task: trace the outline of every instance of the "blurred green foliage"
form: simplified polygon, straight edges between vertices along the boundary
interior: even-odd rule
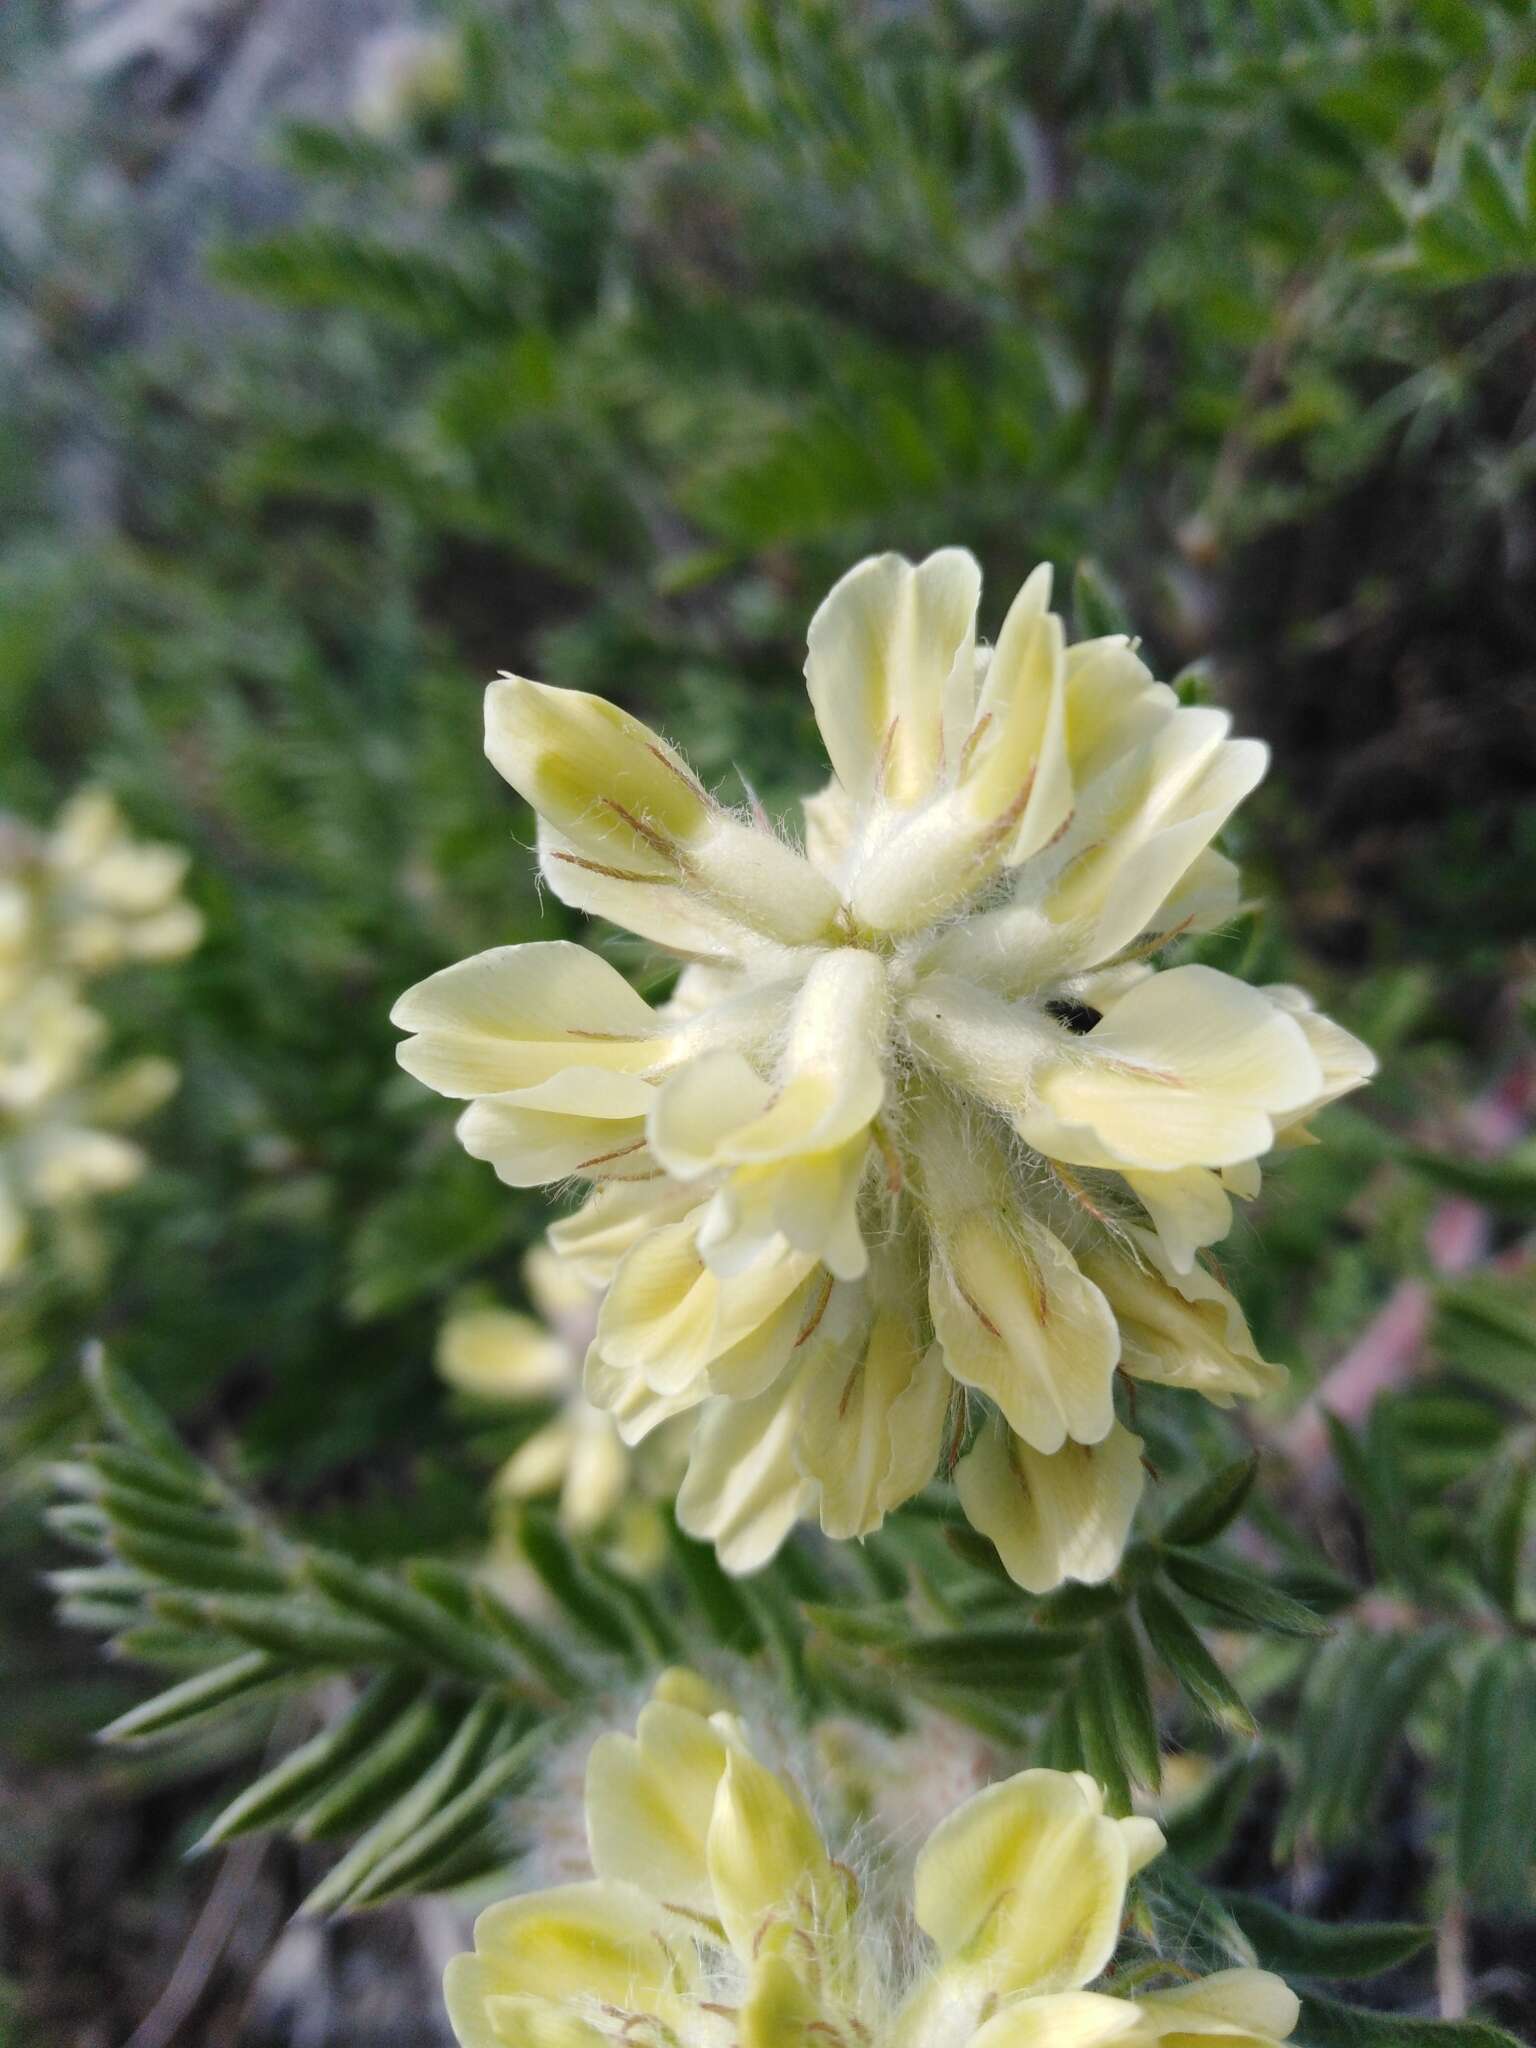
[[[956,0],[893,7],[759,0],[463,0],[446,14],[452,61],[383,121],[286,131],[295,217],[275,233],[219,240],[207,261],[228,302],[213,332],[158,317],[114,346],[140,250],[66,207],[79,156],[55,167],[59,227],[43,254],[11,251],[26,330],[0,404],[0,798],[35,818],[87,772],[108,782],[143,829],[188,844],[210,939],[183,967],[121,983],[113,1016],[127,1043],[170,1052],[186,1082],[149,1137],[160,1170],[110,1211],[115,1256],[105,1296],[82,1301],[44,1260],[0,1305],[14,1443],[53,1445],[77,1420],[73,1351],[89,1330],[248,1478],[336,1546],[375,1556],[463,1546],[478,1528],[478,1473],[427,1362],[446,1298],[478,1276],[507,1291],[542,1211],[458,1153],[443,1107],[394,1070],[388,1007],[409,982],[481,946],[558,932],[567,914],[536,896],[523,817],[478,756],[479,688],[502,666],[614,695],[663,727],[713,783],[746,762],[775,810],[821,778],[799,671],[805,624],[823,589],[862,551],[963,541],[983,558],[995,607],[1036,558],[1100,564],[1079,605],[1125,604],[1165,672],[1233,707],[1276,745],[1277,773],[1235,846],[1272,910],[1219,941],[1257,979],[1305,978],[1386,1056],[1371,1104],[1331,1115],[1324,1148],[1290,1161],[1230,1260],[1264,1346],[1314,1379],[1405,1278],[1435,1282],[1424,1232],[1446,1192],[1491,1201],[1497,1250],[1529,1226],[1530,1167],[1468,1159],[1466,1103],[1529,1060],[1519,992],[1533,868],[1536,263],[1536,18],[1524,0],[1105,0],[1091,7]],[[1496,1728],[1531,1708],[1528,1499],[1509,1492],[1530,1450],[1536,1309],[1518,1272],[1442,1286],[1433,1344],[1452,1379],[1393,1395],[1336,1445],[1359,1501],[1328,1537],[1334,1564],[1400,1605],[1366,1626],[1378,1666],[1432,1614],[1446,1632],[1381,1690],[1348,1647],[1261,1649],[1251,1696],[1274,1702],[1290,1784],[1282,1834],[1325,1848],[1358,1827],[1405,1730],[1437,1764],[1444,1867],[1477,1898],[1529,1899],[1529,1861],[1454,1812],[1489,1814]],[[1377,1710],[1347,1794],[1308,1742],[1367,1701]],[[1261,1488],[1256,1525],[1282,1563],[1295,1502]]]

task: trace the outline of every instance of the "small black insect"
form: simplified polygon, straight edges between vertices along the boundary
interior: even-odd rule
[[[1091,1031],[1101,1020],[1102,1012],[1085,1003],[1070,999],[1055,999],[1047,1002],[1044,1006],[1047,1012],[1061,1022],[1074,1034],[1081,1035]]]

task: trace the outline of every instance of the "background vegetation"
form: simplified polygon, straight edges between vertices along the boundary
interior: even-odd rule
[[[147,1133],[157,1170],[100,1212],[105,1266],[85,1277],[48,1241],[0,1298],[7,1574],[5,1915],[17,2039],[118,2043],[184,1971],[158,2039],[429,2039],[430,1980],[348,1923],[269,1947],[335,1859],[301,1843],[236,1848],[241,1925],[179,1855],[266,1763],[347,1706],[339,1673],[375,1673],[362,1727],[258,1815],[375,1840],[326,1898],[420,1893],[497,1861],[527,1726],[660,1652],[720,1638],[786,1667],[805,1696],[886,1713],[893,1684],[922,1691],[994,1740],[1146,1781],[1157,1749],[1140,1697],[1190,1757],[1180,1847],[1264,1954],[1314,1980],[1390,1968],[1363,1997],[1385,2010],[1532,2023],[1536,1816],[1536,1270],[1529,908],[1536,869],[1536,18],[1523,0],[1108,1],[465,1],[416,39],[356,36],[326,120],[263,104],[227,176],[205,154],[273,6],[130,9],[126,54],[37,3],[0,20],[18,199],[3,211],[0,424],[0,800],[36,822],[86,778],[110,785],[140,829],[187,845],[208,940],[181,966],[123,974],[98,996],[125,1044],[177,1059],[184,1085]],[[542,1209],[458,1153],[443,1106],[395,1071],[388,1007],[410,981],[474,949],[561,928],[533,888],[525,819],[478,754],[479,690],[503,666],[612,694],[676,737],[713,782],[747,765],[771,809],[819,779],[799,669],[813,604],[861,552],[951,542],[979,553],[996,607],[1036,558],[1056,559],[1089,626],[1125,608],[1158,665],[1273,742],[1277,766],[1234,843],[1264,909],[1219,942],[1259,979],[1302,979],[1385,1058],[1369,1101],[1333,1111],[1226,1252],[1262,1347],[1296,1369],[1291,1409],[1255,1424],[1256,1486],[1235,1423],[1162,1443],[1150,1538],[1104,1603],[1068,1598],[1033,1620],[934,1510],[844,1560],[806,1544],[743,1597],[677,1543],[667,1603],[534,1518],[529,1542],[555,1616],[547,1639],[472,1606],[487,1473],[530,1418],[465,1415],[430,1369],[444,1308],[482,1283],[509,1299]],[[174,1742],[91,1754],[88,1732],[220,1653],[225,1679],[169,1714]],[[94,1336],[129,1380],[107,1384],[105,1426],[138,1471],[73,1458],[90,1420],[77,1362]],[[1276,1912],[1425,1925],[1326,1953]],[[115,1661],[52,1626],[37,1571],[65,1566],[65,1617],[119,1637]],[[110,1561],[68,1559],[40,1524],[58,1459],[77,1505],[54,1524]],[[396,1775],[313,1811],[388,1730]],[[222,1477],[184,1463],[133,1386],[149,1390]],[[167,1557],[182,1511],[226,1531]],[[1310,2040],[1361,2038],[1319,2002]],[[1177,1520],[1197,1475],[1228,1473]]]

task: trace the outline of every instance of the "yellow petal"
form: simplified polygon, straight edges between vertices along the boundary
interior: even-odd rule
[[[1260,1398],[1285,1384],[1284,1370],[1260,1358],[1240,1308],[1228,1290],[1199,1263],[1183,1274],[1172,1265],[1153,1234],[1132,1227],[1125,1233],[1132,1255],[1108,1245],[1084,1255],[1083,1264],[1112,1304],[1122,1333],[1122,1367],[1134,1377],[1198,1392],[1218,1406],[1229,1406],[1235,1398]]]
[[[624,870],[594,859],[572,841],[541,819],[537,836],[539,870],[555,899],[590,916],[606,920],[686,959],[730,962],[751,953],[758,940],[747,927],[692,889],[677,875],[657,876]]]
[[[796,1790],[744,1750],[729,1748],[715,1793],[706,1842],[708,1875],[716,1907],[732,1946],[743,1959],[781,1952],[793,1942],[795,1928],[813,1929],[822,1937],[845,1917],[847,1895],[832,1866],[812,1816]]]
[[[483,1398],[518,1401],[535,1400],[568,1387],[574,1377],[572,1357],[562,1342],[530,1317],[498,1307],[460,1310],[446,1320],[438,1338],[436,1361],[438,1372],[454,1387]]]
[[[140,1179],[148,1162],[141,1147],[115,1134],[72,1125],[57,1124],[34,1134],[28,1147],[26,1166],[27,1185],[33,1198],[47,1206],[64,1205],[92,1195],[117,1191]]]
[[[1283,2040],[1292,2032],[1300,2017],[1299,1999],[1281,1979],[1268,1971],[1236,1967],[1165,1991],[1147,1993],[1135,2002],[1146,2027],[1158,2040],[1218,2036],[1257,2041]]]
[[[737,1576],[757,1570],[775,1554],[798,1519],[810,1511],[815,1495],[814,1485],[802,1476],[794,1456],[802,1394],[791,1375],[750,1400],[716,1399],[706,1404],[695,1432],[688,1471],[676,1498],[678,1524],[691,1536],[713,1543],[723,1568]]]
[[[740,2008],[735,2039],[739,2048],[821,2048],[830,2035],[823,2002],[809,1990],[786,1957],[773,1953],[761,1958],[754,1966],[747,1995]]]
[[[1011,2004],[988,2020],[967,2044],[967,2048],[1099,2048],[1099,2044],[1119,2040],[1138,2031],[1142,2024],[1136,2007],[1128,2001],[1098,1993],[1073,1991],[1037,1998],[1026,1998]]]
[[[946,730],[964,732],[974,688],[975,614],[980,592],[980,570],[972,557],[961,549],[944,549],[915,567],[896,554],[870,558],[846,573],[812,618],[808,636],[807,687],[828,754],[844,788],[860,802],[877,795],[898,806],[916,803],[931,791],[945,752]]]
[[[1220,1176],[1205,1167],[1189,1167],[1175,1171],[1157,1173],[1126,1170],[1124,1177],[1147,1211],[1170,1263],[1182,1273],[1192,1269],[1198,1250],[1225,1237],[1232,1224],[1231,1200]]]
[[[397,1027],[415,1034],[397,1049],[402,1067],[446,1096],[470,1097],[527,1088],[578,1064],[638,1074],[663,1057],[667,1046],[654,1012],[611,965],[586,949],[564,940],[496,948],[441,971],[404,993],[390,1014]]]
[[[817,1254],[838,1279],[856,1280],[867,1270],[868,1254],[859,1222],[858,1201],[870,1155],[869,1139],[862,1132],[837,1148],[792,1157],[775,1165],[741,1167],[732,1172],[707,1209],[698,1237],[699,1250],[713,1269],[726,1276],[745,1272],[785,1241],[800,1253]]]
[[[639,1371],[614,1366],[594,1343],[586,1354],[583,1371],[583,1391],[588,1402],[611,1418],[623,1445],[637,1445],[667,1421],[700,1405],[709,1395],[708,1383],[702,1379],[678,1394],[663,1396],[648,1386]]]
[[[493,2030],[493,2038],[507,2048],[606,2048],[610,2037],[578,2013],[539,1997],[491,1995],[486,2002],[486,2012]]]
[[[594,1288],[572,1262],[557,1255],[547,1244],[532,1248],[524,1258],[522,1269],[525,1290],[538,1314],[565,1334],[572,1329],[582,1331],[581,1350],[585,1348],[595,1321],[596,1295]]]
[[[599,1879],[517,1897],[487,1908],[475,1922],[475,1948],[493,1992],[504,1996],[529,1995],[551,2001],[590,2001],[654,2012],[678,1983],[692,1975],[691,1954],[659,1903],[634,1886]]]
[[[701,834],[715,806],[678,753],[641,722],[604,699],[585,692],[552,687],[506,675],[488,686],[485,699],[485,751],[493,766],[552,825],[592,858],[622,869],[671,879],[678,872],[677,852]]]
[[[693,1216],[652,1231],[635,1245],[620,1264],[599,1314],[597,1346],[613,1366],[639,1372],[658,1393],[679,1393],[729,1357],[733,1382],[740,1387],[745,1374],[765,1385],[787,1358],[798,1329],[798,1294],[815,1264],[811,1255],[787,1249],[738,1276],[721,1276],[708,1269],[696,1245],[697,1221]]]
[[[596,1180],[654,1177],[656,1166],[645,1145],[645,1117],[656,1090],[635,1075],[598,1068],[568,1068],[533,1086],[480,1097],[458,1119],[457,1136],[469,1156],[491,1163],[502,1182],[515,1187],[534,1186],[579,1175]]]
[[[1032,1073],[1035,1102],[1016,1117],[1021,1136],[1049,1156],[1074,1164],[1172,1170],[1194,1165],[1223,1166],[1267,1152],[1274,1138],[1274,1119],[1315,1097],[1322,1072],[1298,1025],[1255,990],[1210,968],[1192,964],[1155,975],[1131,988],[1088,1033]]]
[[[1035,570],[1009,611],[987,670],[960,783],[973,816],[990,822],[1017,810],[1005,857],[1010,865],[1026,859],[1050,841],[1069,815],[1072,803],[1072,778],[1066,743],[1065,648],[1060,621],[1045,609],[1049,601],[1049,570]]]
[[[970,1798],[935,1829],[917,1859],[914,1880],[916,1918],[937,1945],[946,1968],[978,1973],[996,1993],[1074,1991],[1098,1976],[1114,1953],[1127,1880],[1126,1846],[1116,1824],[1098,1813],[1070,1774],[1038,1769],[1023,1772]]]
[[[931,1480],[941,1452],[953,1386],[937,1342],[925,1352],[906,1387],[892,1403],[889,1419],[890,1459],[875,1502],[881,1513],[889,1512],[917,1494]]]
[[[580,1534],[599,1528],[616,1509],[627,1487],[630,1473],[629,1453],[617,1431],[614,1418],[582,1401],[572,1403],[567,1418],[570,1440],[559,1506],[560,1525],[569,1533]]]
[[[1113,1423],[1112,1381],[1121,1346],[1115,1319],[1099,1288],[1083,1276],[1067,1247],[1027,1211],[990,1216],[974,1210],[944,1230],[941,1251],[930,1271],[930,1301],[934,1327],[951,1374],[994,1399],[1014,1431],[1039,1452],[1055,1452],[1069,1438],[1085,1444],[1102,1440]]]
[[[1261,781],[1269,754],[1259,741],[1227,739],[1231,719],[1208,707],[1162,711],[1160,701],[1138,733],[1127,727],[1113,756],[1083,783],[1072,825],[1053,853],[1058,877],[1044,895],[1042,907],[1055,923],[1077,925],[1086,932],[1080,958],[1084,967],[1109,957],[1159,921],[1163,905],[1237,805]],[[1069,685],[1068,725],[1074,716]]]
[[[1287,985],[1268,985],[1261,991],[1274,1005],[1298,1024],[1318,1062],[1322,1082],[1315,1096],[1283,1119],[1279,1128],[1288,1133],[1324,1107],[1367,1082],[1377,1071],[1378,1061],[1369,1046],[1317,1010],[1304,990]]]
[[[823,1532],[834,1538],[860,1537],[879,1526],[887,1507],[897,1440],[894,1424],[898,1405],[925,1364],[925,1347],[915,1323],[898,1309],[856,1314],[849,1329],[807,1349],[807,1394],[800,1450],[802,1469],[820,1485],[820,1513]],[[940,1445],[932,1438],[922,1480],[931,1475]],[[830,1304],[817,1338],[840,1306]]]
[[[490,685],[486,695],[486,752],[493,764],[559,836],[551,864],[622,885],[632,895],[658,885],[793,944],[812,940],[828,930],[839,906],[827,882],[770,830],[735,820],[708,796],[678,753],[642,723],[600,697],[507,676]]]
[[[1164,1851],[1166,1843],[1162,1830],[1155,1821],[1145,1816],[1133,1815],[1119,1819],[1118,1824],[1126,1843],[1129,1875],[1134,1876]]]
[[[730,1712],[732,1702],[722,1691],[699,1673],[688,1666],[670,1666],[663,1670],[652,1687],[653,1698],[707,1717],[719,1712]]]
[[[719,1783],[726,1764],[727,1746],[720,1732],[698,1713],[679,1705],[653,1700],[640,1711],[634,1738],[615,1732],[598,1737],[588,1756],[585,1794],[588,1840],[593,1867],[599,1876],[635,1884],[670,1905],[713,1916],[715,1909],[705,1851]]]
[[[565,1478],[569,1468],[574,1439],[570,1423],[561,1418],[534,1432],[503,1464],[496,1478],[496,1491],[512,1499],[535,1499],[554,1490]]]
[[[624,1255],[650,1230],[674,1221],[697,1204],[697,1192],[665,1181],[639,1182],[614,1181],[597,1186],[577,1210],[553,1223],[547,1233],[549,1245],[559,1260],[595,1289],[607,1287]]]
[[[1009,1575],[1030,1593],[1045,1593],[1067,1579],[1097,1584],[1111,1576],[1120,1561],[1144,1482],[1140,1440],[1116,1422],[1102,1442],[1090,1445],[1069,1442],[1051,1456],[1042,1455],[1012,1436],[1000,1418],[993,1417],[956,1468],[955,1485],[969,1523],[993,1542]]]

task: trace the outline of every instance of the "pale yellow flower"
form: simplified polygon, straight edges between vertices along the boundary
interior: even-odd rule
[[[608,1521],[629,1488],[634,1453],[623,1443],[612,1415],[592,1404],[582,1391],[582,1367],[596,1324],[598,1294],[572,1266],[540,1247],[524,1261],[524,1285],[537,1316],[492,1305],[469,1306],[451,1313],[438,1336],[437,1367],[449,1384],[482,1400],[515,1404],[556,1403],[555,1413],[521,1443],[500,1469],[495,1483],[498,1494],[518,1501],[558,1493],[560,1522],[573,1534],[595,1529]]]
[[[1230,738],[1225,713],[1181,706],[1122,637],[1068,647],[1043,568],[1028,578],[990,649],[978,640],[979,569],[966,552],[946,549],[917,566],[884,555],[844,576],[811,622],[807,682],[834,776],[807,804],[804,850],[712,798],[672,746],[602,699],[505,676],[487,694],[486,751],[538,814],[541,871],[562,901],[625,926],[685,963],[669,1001],[648,1004],[599,956],[567,942],[504,947],[444,970],[399,1000],[403,1065],[431,1086],[466,1101],[461,1139],[510,1184],[587,1181],[594,1192],[550,1237],[605,1292],[586,1387],[630,1442],[687,1410],[697,1416],[678,1516],[735,1570],[753,1569],[809,1514],[834,1536],[862,1536],[958,1457],[959,1499],[1030,1589],[1113,1572],[1141,1490],[1140,1443],[1115,1417],[1116,1372],[1230,1401],[1274,1386],[1234,1301],[1202,1256],[1259,1188],[1259,1160],[1372,1070],[1371,1054],[1291,988],[1255,989],[1200,963],[1153,966],[1167,944],[1232,916],[1238,875],[1211,842],[1266,766],[1260,744]]]
[[[667,1673],[634,1732],[601,1735],[587,1757],[585,1809],[592,1878],[493,1905],[475,1924],[475,1951],[451,1962],[444,1983],[450,2019],[462,2048],[589,2048],[646,2041],[681,2048],[1076,2048],[1113,2040],[1146,2048],[1169,2037],[1214,2036],[1236,2048],[1265,2048],[1289,2035],[1299,2014],[1295,1995],[1270,1973],[1244,1968],[1124,1997],[1107,1974],[1116,1952],[1129,1880],[1164,1846],[1151,1819],[1107,1817],[1100,1788],[1085,1775],[1031,1769],[968,1797],[935,1826],[906,1874],[898,1843],[865,1841],[857,1867],[829,1842],[804,1789],[757,1754],[744,1724],[687,1674]]]
[[[89,977],[135,962],[160,963],[182,958],[197,947],[203,932],[202,917],[181,893],[189,861],[182,848],[133,838],[110,793],[89,787],[67,800],[50,832],[37,835],[21,825],[8,824],[0,857],[0,962],[13,969],[27,965]]]
[[[139,1178],[146,1164],[144,1152],[121,1132],[149,1115],[173,1093],[179,1076],[171,1062],[149,1056],[103,1071],[98,1062],[108,1036],[105,1020],[81,1002],[67,982],[51,977],[34,979],[0,970],[0,1280],[15,1274],[25,1257],[31,1235],[29,1219],[34,1212],[77,1208],[96,1196],[120,1190]]]
[[[187,862],[180,850],[131,839],[110,796],[88,789],[66,803],[51,834],[40,834],[13,820],[0,824],[0,1279],[18,1271],[28,1248],[33,1213],[71,1209],[134,1182],[145,1169],[145,1154],[122,1133],[161,1106],[177,1085],[177,1069],[164,1059],[147,1055],[113,1068],[103,1064],[109,1033],[106,1021],[80,994],[84,979],[129,962],[177,958],[198,942],[202,921],[179,894]]]

